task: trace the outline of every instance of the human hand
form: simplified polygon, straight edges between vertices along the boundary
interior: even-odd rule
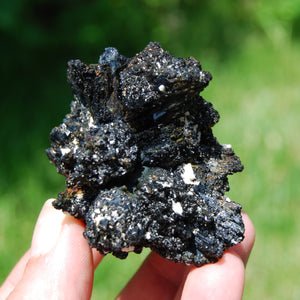
[[[82,235],[84,228],[83,222],[53,208],[51,202],[54,200],[48,200],[45,204],[38,219],[34,232],[31,247],[24,255],[14,268],[0,288],[0,299],[90,299],[92,291],[94,270],[104,257],[97,251],[89,247],[87,242]],[[226,300],[241,299],[244,285],[245,266],[254,242],[254,228],[248,216],[243,214],[246,231],[244,241],[226,251],[221,259],[216,264],[209,264],[198,268],[165,260],[156,253],[151,253],[135,275],[120,294],[118,300],[132,299],[219,299]]]
[[[245,239],[239,244],[225,251],[224,255],[217,263],[205,265],[201,267],[189,266],[182,264],[177,264],[162,258],[156,253],[152,252],[135,275],[120,294],[117,300],[136,299],[143,299],[147,300],[156,299],[195,300],[193,299],[210,300],[235,300],[242,299],[245,277],[245,267],[254,243],[255,237],[255,232],[254,227],[248,215],[242,212],[242,215],[245,226]]]

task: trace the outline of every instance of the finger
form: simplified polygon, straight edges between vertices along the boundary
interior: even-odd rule
[[[15,287],[18,283],[22,277],[27,263],[30,257],[30,250],[28,250],[23,256],[13,269],[2,285],[0,289],[0,299],[6,299],[7,297]]]
[[[103,257],[96,248],[92,248],[92,253],[93,259],[94,271],[102,260],[103,258]]]
[[[223,257],[215,264],[210,264],[197,268],[193,267],[188,274],[186,280],[182,284],[178,291],[177,298],[175,299],[198,299],[199,296],[202,299],[241,299],[243,291],[244,284],[245,270],[244,270],[255,240],[255,232],[254,227],[250,219],[246,213],[242,212],[243,221],[245,225],[245,237],[242,243],[236,246],[232,247],[224,253]]]
[[[254,226],[248,215],[244,212],[242,212],[243,221],[245,226],[245,237],[243,241],[237,245],[229,249],[235,252],[240,256],[243,261],[245,266],[246,266],[249,257],[255,241],[255,231]]]
[[[197,276],[200,269],[200,276],[203,271],[204,276],[210,276],[209,270],[219,269],[221,270],[215,274],[218,275],[220,280],[224,274],[223,284],[230,277],[226,276],[227,269],[230,269],[234,273],[238,273],[238,281],[230,280],[231,286],[235,285],[237,287],[235,290],[238,298],[241,294],[242,296],[244,281],[244,266],[250,254],[254,242],[255,234],[254,228],[252,223],[248,216],[244,212],[242,214],[246,229],[245,234],[245,238],[240,246],[231,247],[232,250],[225,253],[223,258],[216,264],[212,264],[204,266],[201,268],[190,268],[181,264],[176,264],[168,261],[160,257],[153,252],[134,277],[120,294],[118,299],[138,299],[142,297],[144,299],[148,295],[150,300],[163,294],[166,295],[166,299],[173,299],[174,294],[181,295],[181,294],[185,286],[185,293],[189,291],[187,289],[191,283],[192,288],[191,291],[197,292],[197,285],[194,289],[195,280],[192,279]],[[182,282],[186,272],[187,276],[187,287]],[[216,285],[212,288],[216,291]],[[235,299],[228,296],[228,299]],[[217,291],[214,292],[217,297]],[[189,274],[189,270],[193,270]],[[179,285],[182,287],[178,289]]]
[[[55,245],[58,239],[61,232],[63,226],[63,222],[64,222],[67,215],[59,210],[54,209],[52,205],[53,199],[48,199],[45,203],[41,211],[37,221],[35,227],[31,244],[31,256],[35,257],[41,255],[48,253]]]
[[[129,299],[133,300],[138,299],[174,299],[177,289],[186,273],[189,268],[185,265],[172,262],[167,260],[152,252],[135,275],[120,294],[117,299],[120,300],[125,299]]]
[[[35,227],[34,237],[32,243],[34,251],[41,253],[39,254],[45,253],[53,247],[56,240],[60,232],[61,228],[61,224],[65,216],[62,212],[53,210],[52,203],[53,199],[48,199],[45,203],[41,211]],[[17,264],[11,272],[2,286],[0,292],[1,297],[6,298],[8,295],[15,287],[21,279],[22,277],[27,263],[32,254],[34,254],[30,248]],[[49,230],[47,235],[43,234],[47,228],[44,231],[44,227],[48,225],[47,221],[53,218],[54,221],[50,232]]]
[[[24,275],[11,294],[9,299],[20,299],[21,295],[26,295],[30,299],[64,299],[66,296],[71,299],[89,299],[91,295],[93,279],[94,267],[92,251],[83,237],[84,223],[53,208],[48,200],[43,209],[36,226],[32,243],[31,256],[24,271]]]
[[[227,251],[217,263],[213,264],[209,264],[199,268],[193,267],[186,277],[185,283],[175,299],[187,300],[200,299],[206,300],[207,299],[212,300],[216,299],[229,300],[238,300],[242,299],[245,275],[244,268],[244,264],[242,260],[235,252]]]

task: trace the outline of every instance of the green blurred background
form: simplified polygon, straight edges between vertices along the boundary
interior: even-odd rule
[[[49,133],[52,127],[59,124],[68,111],[72,96],[71,89],[65,79],[66,64],[69,59],[78,58],[87,63],[95,63],[106,46],[118,47],[120,53],[129,57],[142,50],[149,41],[158,41],[174,55],[184,57],[193,56],[200,60],[204,70],[209,70],[214,78],[210,85],[202,94],[205,99],[212,102],[221,115],[221,120],[213,130],[221,143],[231,143],[245,166],[244,172],[230,177],[231,190],[228,194],[231,199],[240,203],[253,220],[257,234],[256,243],[247,268],[244,299],[300,299],[300,224],[298,220],[300,212],[299,194],[300,164],[299,116],[300,74],[300,0],[202,0],[198,1],[186,0],[114,0],[109,1],[83,0],[1,0],[0,4],[1,106],[0,156],[0,283],[4,280],[15,263],[28,248],[36,219],[45,200],[56,196],[64,187],[64,179],[48,161],[44,150],[49,146]],[[104,259],[103,266],[96,271],[93,299],[113,299],[138,267],[149,251],[144,251],[142,255],[131,254],[127,260],[121,261],[109,256]]]

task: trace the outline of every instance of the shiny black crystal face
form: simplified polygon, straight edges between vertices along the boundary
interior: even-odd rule
[[[86,225],[84,235],[91,247],[97,248],[102,254],[111,253],[120,258],[125,258],[131,250],[138,253],[145,247],[149,247],[165,258],[198,266],[218,260],[226,249],[243,240],[244,227],[241,216],[241,206],[231,201],[224,193],[229,190],[227,176],[243,169],[239,159],[234,153],[230,145],[220,145],[212,133],[211,127],[218,121],[219,116],[210,103],[206,102],[199,94],[208,84],[212,77],[209,72],[202,71],[200,63],[192,57],[187,59],[173,57],[157,43],[150,43],[143,51],[129,59],[119,54],[115,48],[106,48],[96,64],[87,66],[79,60],[73,60],[68,63],[67,78],[73,89],[74,100],[71,104],[71,111],[65,118],[62,124],[52,130],[50,135],[51,147],[47,151],[49,159],[66,178],[67,189],[59,194],[53,205],[84,221]]]

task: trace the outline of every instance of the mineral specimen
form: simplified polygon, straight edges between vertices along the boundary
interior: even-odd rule
[[[149,247],[166,259],[198,266],[218,260],[226,249],[243,241],[244,227],[241,216],[241,206],[231,201],[224,193],[229,190],[227,175],[243,170],[239,159],[234,153],[230,145],[221,145],[213,135],[211,127],[218,121],[219,116],[210,103],[206,102],[199,94],[208,84],[212,77],[209,72],[202,71],[200,63],[192,57],[186,59],[173,57],[158,44],[151,42],[144,50],[130,59],[120,55],[115,48],[106,48],[99,60],[98,64],[87,65],[79,60],[72,60],[68,62],[67,78],[73,89],[74,100],[71,104],[71,111],[60,126],[54,128],[51,133],[51,148],[47,150],[48,157],[57,168],[58,172],[66,177],[67,189],[59,194],[53,205],[77,218],[82,219],[86,225],[84,235],[91,247],[95,247],[103,254],[111,253],[120,258],[125,258],[131,250],[139,254],[143,247]]]

